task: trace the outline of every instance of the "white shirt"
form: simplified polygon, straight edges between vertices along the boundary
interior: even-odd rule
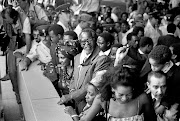
[[[22,55],[26,54],[26,45],[20,48],[15,50],[13,53],[14,54],[17,52],[24,54]],[[36,47],[38,44],[34,39],[32,42],[31,48],[32,47],[29,53],[31,53],[31,50],[33,50],[35,45]]]
[[[157,44],[158,39],[160,36],[159,31],[158,33],[157,29],[154,28],[151,23],[149,19],[144,29],[145,36],[148,37],[150,37],[153,41],[155,47]]]
[[[111,49],[108,50],[104,52],[102,51],[99,52],[99,56],[106,55],[107,57],[110,53]]]
[[[27,57],[32,61],[36,61],[34,60],[38,59],[43,63],[47,63],[51,61],[52,59],[51,55],[50,54],[50,50],[47,46],[46,48],[46,44],[45,46],[42,41],[36,46],[35,45],[32,49],[34,50],[30,51],[33,53],[29,53],[26,57]]]
[[[83,49],[80,56],[80,64],[82,64],[83,63],[85,58],[87,59],[91,54],[91,53],[87,55],[85,51]]]
[[[138,48],[138,52],[142,55],[145,54],[139,49]]]
[[[25,22],[24,20],[22,32],[26,34],[31,34],[31,27],[30,22],[28,17],[26,17]]]
[[[170,70],[173,65],[174,65],[172,61],[170,61],[169,64],[165,65],[162,70],[165,74],[166,73]]]
[[[80,33],[81,35],[82,29],[79,24],[78,24],[74,30],[74,33],[75,31],[79,39],[79,37]]]
[[[128,30],[125,34],[122,40],[122,45],[126,45],[127,43],[127,35],[133,31],[133,28],[132,28]]]
[[[111,20],[112,18],[114,22],[118,22],[118,18],[116,14],[112,13],[111,14]]]
[[[62,26],[64,30],[64,32],[71,30],[65,26],[61,21],[58,21],[57,24]]]

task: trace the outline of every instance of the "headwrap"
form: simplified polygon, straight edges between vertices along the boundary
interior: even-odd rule
[[[61,53],[66,57],[71,60],[75,59],[74,58],[74,55],[75,57],[78,53],[78,49],[76,47],[72,46],[67,46],[59,44],[58,45],[56,49],[57,55],[59,54],[57,53]]]

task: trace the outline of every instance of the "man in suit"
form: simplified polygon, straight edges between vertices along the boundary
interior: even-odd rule
[[[110,58],[106,56],[99,56],[100,49],[99,48],[96,43],[96,39],[97,39],[95,31],[89,28],[87,28],[82,31],[79,37],[80,37],[80,42],[83,49],[81,53],[75,56],[74,61],[74,70],[73,79],[71,80],[70,87],[70,93],[61,97],[59,102],[57,103],[59,104],[63,104],[73,99],[74,100],[75,100],[76,106],[78,109],[79,114],[81,112],[83,107],[86,104],[84,100],[85,98],[86,90],[86,86],[89,81],[95,76],[96,72],[107,69],[110,63]]]
[[[139,42],[138,41],[139,47],[137,48],[132,47],[137,43],[133,42],[134,43],[130,42],[129,45],[130,46],[127,54],[128,55],[128,59],[125,62],[125,64],[132,65],[139,73],[141,69],[146,61],[147,57],[147,56],[151,51],[153,47],[153,42],[151,38],[149,37],[142,37]],[[133,41],[135,40],[130,40]]]
[[[180,87],[180,68],[175,65],[171,60],[171,56],[172,56],[170,49],[167,46],[163,45],[159,45],[155,47],[154,47],[150,54],[149,53],[148,59],[142,69],[140,74],[141,80],[142,78],[145,84],[147,77],[148,74],[151,70],[155,72],[163,71],[167,76],[167,87],[168,85],[167,93],[171,103],[180,103],[180,95],[177,91]]]
[[[147,84],[148,88],[147,95],[148,93],[149,98],[153,105],[158,119],[162,119],[167,120],[165,119],[171,120],[175,120],[177,117],[177,112],[178,105],[176,104],[170,104],[170,102],[168,102],[168,99],[166,94],[167,84],[167,80],[166,75],[162,72],[153,72],[153,71],[148,74],[148,80]]]
[[[161,36],[159,37],[157,45],[165,45],[169,47],[170,46],[175,43],[176,43],[180,42],[180,39],[174,36],[174,34],[176,30],[176,25],[172,23],[170,23],[169,25],[168,23],[167,30],[168,34],[163,36]]]

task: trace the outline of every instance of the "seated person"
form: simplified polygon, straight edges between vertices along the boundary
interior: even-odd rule
[[[179,104],[176,103],[171,105],[168,101],[168,100],[166,92],[167,87],[166,78],[165,74],[162,72],[153,72],[153,71],[148,74],[148,80],[147,84],[148,88],[148,92],[147,92],[149,97],[152,101],[152,103],[153,105],[158,119],[172,121],[176,120],[177,116],[178,109],[177,111],[177,109]]]
[[[49,26],[46,26],[45,29],[43,25],[43,28],[41,25],[40,28],[36,28],[39,29],[39,33],[40,41],[37,46],[32,47],[29,54],[26,57],[23,61],[22,71],[23,70],[27,70],[30,64],[31,63],[37,59],[42,63],[46,64],[50,62],[52,59],[50,53],[50,45],[51,45],[49,36],[48,35],[48,30]]]

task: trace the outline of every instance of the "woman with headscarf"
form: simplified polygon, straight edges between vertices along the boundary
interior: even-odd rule
[[[73,71],[73,64],[72,66],[74,58],[74,57],[77,53],[77,48],[73,46],[68,46],[58,45],[56,49],[57,54],[59,62],[58,66],[57,67],[57,71],[59,75],[58,87],[60,91],[61,94],[59,95],[64,95],[69,93],[69,87],[70,81],[72,77]]]

